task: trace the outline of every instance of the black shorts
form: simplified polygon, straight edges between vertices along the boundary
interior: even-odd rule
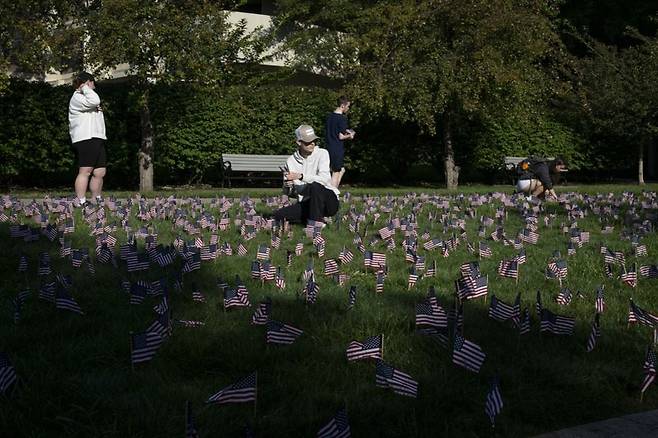
[[[330,160],[330,170],[333,172],[339,172],[344,166],[344,149],[335,147],[326,147],[329,154]]]
[[[92,139],[83,140],[72,144],[78,158],[78,163],[79,167],[85,167],[102,168],[106,167],[106,154],[104,144],[105,144],[105,140],[98,138],[90,138]]]

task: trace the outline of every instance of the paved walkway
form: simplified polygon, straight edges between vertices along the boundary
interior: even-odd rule
[[[543,434],[534,438],[620,438],[658,438],[658,410],[649,411],[601,421]]]

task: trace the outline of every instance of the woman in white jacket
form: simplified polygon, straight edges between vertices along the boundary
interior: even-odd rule
[[[304,222],[309,221],[324,222],[324,218],[335,215],[339,208],[339,191],[333,186],[330,171],[330,159],[327,150],[316,146],[317,137],[312,127],[308,125],[301,125],[295,131],[298,150],[288,158],[284,178],[287,187],[291,189],[290,193],[298,196],[298,203],[280,209],[274,212],[274,216],[277,221]]]
[[[94,91],[95,83],[93,76],[86,72],[81,72],[74,82],[75,91],[70,99],[68,115],[69,119],[69,130],[72,142],[78,158],[79,171],[75,181],[75,191],[79,205],[83,206],[87,203],[86,198],[87,185],[98,203],[102,202],[101,192],[102,194],[103,179],[106,173],[106,161],[105,142],[106,138],[104,118],[98,94]]]

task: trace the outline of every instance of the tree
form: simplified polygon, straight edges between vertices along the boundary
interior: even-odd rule
[[[173,83],[182,81],[209,86],[226,84],[237,73],[237,64],[254,61],[258,54],[258,44],[246,33],[244,21],[234,26],[227,20],[228,11],[236,3],[229,1],[177,0],[144,1],[140,0],[105,0],[90,2],[74,25],[84,30],[83,37],[85,63],[92,66],[96,72],[106,72],[122,63],[129,64],[130,83],[140,110],[141,144],[138,156],[140,180],[140,191],[153,191],[154,130],[150,100],[150,91],[153,83]]]
[[[638,184],[644,184],[644,148],[652,143],[658,133],[658,36],[647,37],[631,28],[627,34],[636,40],[636,45],[623,49],[605,45],[587,37],[582,37],[581,41],[590,49],[590,56],[582,60],[582,109],[589,123],[595,139],[600,139],[600,153],[606,157],[609,165],[618,167],[626,163],[630,163],[629,158],[636,157]]]
[[[439,138],[436,150],[442,149],[446,184],[449,189],[458,185],[459,168],[455,162],[454,125],[456,113],[485,115],[513,110],[536,111],[551,97],[564,91],[565,85],[557,72],[565,52],[552,20],[558,12],[555,2],[544,0],[433,0],[419,2],[411,0],[370,2],[335,0],[319,4],[310,0],[280,0],[277,27],[283,50],[292,50],[291,65],[342,77],[346,84],[345,88],[365,109],[366,113],[375,118],[383,114],[403,123],[413,123],[423,132]]]
[[[0,17],[0,92],[4,92],[9,83],[9,76],[43,79],[45,73],[54,70],[63,71],[75,65],[78,60],[70,55],[78,50],[77,44],[80,40],[78,30],[68,28],[68,19],[75,3],[63,0],[26,0],[21,2],[2,0],[0,8],[1,12]]]

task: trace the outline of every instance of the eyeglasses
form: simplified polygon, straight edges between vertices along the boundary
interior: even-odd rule
[[[308,142],[301,140],[300,140],[303,145],[307,145],[316,144],[316,140],[315,140]]]

